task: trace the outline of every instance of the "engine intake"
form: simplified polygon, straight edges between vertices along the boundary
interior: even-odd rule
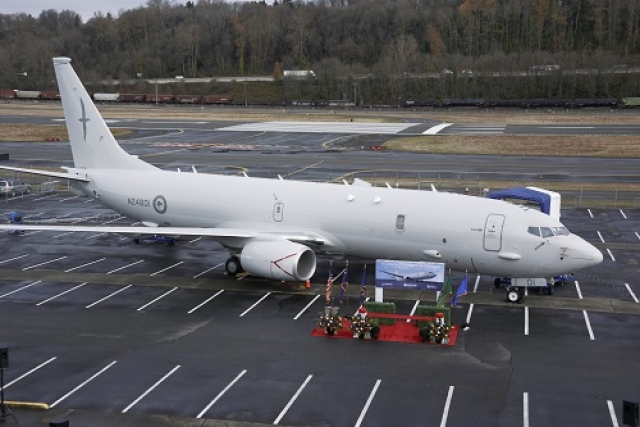
[[[316,257],[314,252],[309,247],[299,244],[287,241],[254,241],[245,245],[240,255],[242,267],[246,272],[258,276],[288,281],[305,281],[311,278],[315,272],[316,266]]]

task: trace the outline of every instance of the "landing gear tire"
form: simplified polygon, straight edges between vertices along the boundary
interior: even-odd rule
[[[521,290],[517,288],[509,288],[507,291],[507,300],[512,303],[517,303],[521,301],[523,297],[523,294]]]
[[[232,256],[226,261],[225,266],[226,271],[228,275],[233,276],[237,275],[243,271],[239,258],[235,256]]]
[[[135,244],[139,244],[141,243],[141,239],[139,238],[134,238],[133,240]]]
[[[500,278],[495,278],[494,281],[494,287],[496,288],[500,288],[502,284],[502,279]]]

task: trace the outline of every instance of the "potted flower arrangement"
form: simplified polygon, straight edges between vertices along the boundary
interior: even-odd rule
[[[335,334],[335,331],[342,327],[342,318],[336,313],[322,313],[318,322],[318,326],[319,326],[325,330],[325,334],[331,336]]]
[[[352,320],[351,327],[353,334],[353,338],[358,338],[371,339],[371,333],[372,327],[368,320],[363,316],[356,315]]]

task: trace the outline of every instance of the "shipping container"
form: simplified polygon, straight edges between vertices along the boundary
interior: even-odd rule
[[[175,95],[159,94],[157,96],[154,94],[146,94],[146,102],[149,103],[170,103],[174,102],[175,97],[173,96]]]
[[[176,95],[175,98],[175,102],[183,104],[200,104],[201,102],[202,96],[200,95]]]
[[[224,95],[204,95],[202,98],[202,102],[206,104],[231,104],[233,100],[234,99],[230,96]]]
[[[41,95],[40,91],[17,90],[16,94],[16,98],[19,99],[26,99],[33,100],[40,99]]]
[[[44,100],[55,100],[59,101],[60,99],[60,95],[58,91],[42,91],[41,94],[41,99]]]
[[[146,97],[145,94],[120,94],[119,101],[122,102],[145,102]]]
[[[99,102],[115,102],[119,100],[120,94],[118,93],[94,93],[93,96],[94,101]]]
[[[16,95],[16,90],[12,89],[0,89],[0,99],[15,99]]]

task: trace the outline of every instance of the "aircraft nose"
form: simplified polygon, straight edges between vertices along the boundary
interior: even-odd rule
[[[575,270],[591,267],[600,264],[603,260],[603,253],[597,248],[581,238],[575,235],[575,242],[571,252],[572,264],[572,268]]]

